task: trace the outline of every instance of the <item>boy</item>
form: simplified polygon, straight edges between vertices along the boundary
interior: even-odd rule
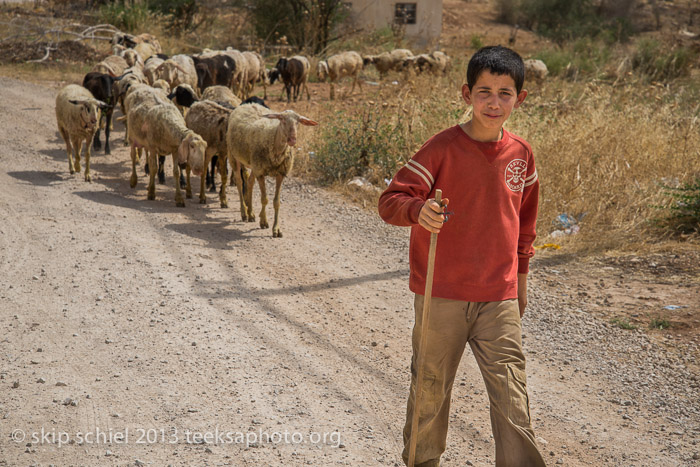
[[[481,48],[470,60],[467,71],[467,83],[462,88],[462,97],[473,109],[471,120],[434,135],[397,174],[379,200],[379,213],[386,222],[401,226],[412,226],[410,241],[410,288],[415,294],[415,322],[412,339],[413,345],[412,374],[404,436],[404,462],[408,463],[408,450],[416,382],[416,365],[421,323],[430,234],[441,232],[437,247],[429,329],[425,354],[424,376],[415,459],[417,467],[438,467],[446,445],[451,391],[457,368],[467,341],[480,368],[489,395],[492,432],[496,443],[496,467],[536,467],[545,465],[536,445],[530,419],[521,336],[521,320],[527,303],[527,278],[529,258],[533,256],[539,184],[531,148],[528,143],[502,128],[510,113],[525,100],[523,60],[516,52],[501,46]],[[443,207],[433,199],[437,188],[444,192]],[[445,225],[444,207],[448,202],[453,215]]]

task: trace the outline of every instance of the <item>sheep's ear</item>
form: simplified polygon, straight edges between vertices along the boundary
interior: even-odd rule
[[[186,137],[178,147],[178,163],[181,167],[183,163],[186,164],[189,157],[189,148],[191,140],[188,140]]]
[[[310,126],[317,126],[319,123],[302,116],[300,116],[297,121],[303,125]]]
[[[114,107],[102,101],[95,99],[94,102],[100,109],[106,109],[104,110]]]
[[[279,113],[273,113],[272,114],[268,114],[261,116],[264,118],[283,120],[283,115]]]
[[[84,100],[80,100],[72,99],[74,100],[69,100],[70,103],[74,105],[82,105],[86,103],[88,101]]]

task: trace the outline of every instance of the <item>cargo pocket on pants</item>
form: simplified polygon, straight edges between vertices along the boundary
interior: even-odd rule
[[[526,376],[524,371],[513,365],[507,364],[508,392],[508,416],[511,422],[518,426],[529,427],[531,422],[529,410],[529,402],[526,387]]]

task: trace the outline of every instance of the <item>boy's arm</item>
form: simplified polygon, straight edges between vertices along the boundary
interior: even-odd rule
[[[399,226],[412,226],[420,223],[421,217],[429,222],[433,216],[432,209],[428,209],[421,212],[432,190],[435,178],[431,172],[432,165],[428,152],[424,146],[403,168],[397,172],[389,186],[380,197],[378,207],[379,214],[385,222]],[[435,216],[441,217],[440,213],[434,213]]]
[[[521,317],[523,316],[527,303],[527,274],[529,270],[529,260],[534,254],[533,244],[536,236],[536,221],[538,208],[539,188],[539,182],[537,172],[534,164],[534,160],[531,155],[528,162],[528,170],[526,176],[520,211],[520,229],[518,243],[518,299]]]

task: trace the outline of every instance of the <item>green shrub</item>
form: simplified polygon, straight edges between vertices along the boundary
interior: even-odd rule
[[[534,58],[538,58],[546,64],[550,74],[556,76],[575,76],[581,73],[583,74],[596,76],[603,73],[605,66],[609,61],[611,57],[611,50],[601,41],[588,38],[581,38],[562,47],[543,50],[536,54]]]
[[[638,327],[631,323],[627,319],[623,318],[614,318],[610,320],[611,324],[612,324],[622,329],[629,330],[634,330]]]
[[[335,122],[327,127],[322,138],[323,142],[314,158],[314,167],[323,183],[329,183],[348,180],[355,176],[364,176],[372,183],[381,184],[386,178],[391,178],[398,168],[406,163],[408,155],[404,120],[400,115],[395,122],[390,121],[388,114],[379,109],[369,107],[358,116],[349,116],[339,111],[330,121]],[[407,155],[396,157],[395,153],[403,153]]]
[[[662,224],[676,232],[685,233],[700,232],[700,175],[693,181],[683,183],[676,187],[666,185],[662,185],[664,192],[671,197],[671,204],[666,208],[670,211],[668,217]]]
[[[99,15],[102,22],[111,24],[123,31],[135,33],[144,30],[148,24],[151,16],[147,3],[128,4],[123,1],[115,1],[101,6],[99,10]]]
[[[483,40],[481,36],[477,34],[472,34],[470,40],[470,44],[472,48],[477,49],[484,47],[484,45]]]
[[[668,329],[671,325],[669,321],[663,318],[655,318],[651,320],[650,325],[649,324],[650,329],[659,329],[661,330]]]
[[[682,76],[687,75],[692,64],[695,58],[695,53],[687,47],[680,47],[669,50],[658,41],[653,39],[641,39],[638,44],[632,59],[632,68],[652,80],[659,81],[664,81]]]
[[[554,40],[560,45],[572,40],[583,37],[594,37],[603,39],[608,43],[627,40],[633,31],[630,22],[626,19],[634,5],[634,0],[617,1],[574,0],[497,0],[498,20],[513,25],[518,24]]]
[[[151,10],[161,14],[166,18],[167,26],[171,31],[177,35],[190,31],[196,28],[195,18],[200,9],[197,1],[193,0],[150,0],[149,6]]]

